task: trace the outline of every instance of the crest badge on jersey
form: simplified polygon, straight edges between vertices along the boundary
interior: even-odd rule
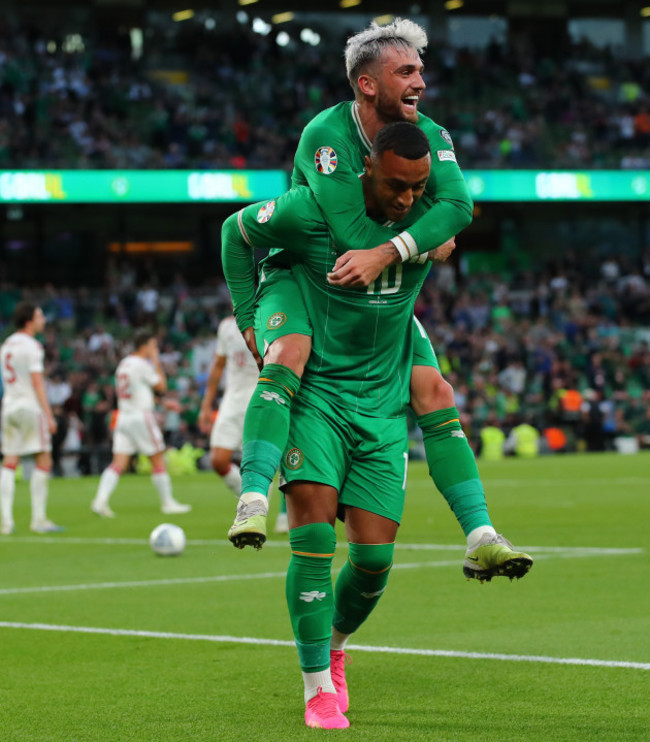
[[[440,134],[443,139],[450,147],[454,148],[453,141],[448,131],[444,129],[440,129]]]
[[[333,148],[327,146],[323,146],[316,151],[315,158],[315,165],[318,172],[327,175],[331,174],[336,170],[337,164],[337,155]]]
[[[285,314],[281,312],[276,312],[269,317],[266,325],[268,329],[276,329],[284,325],[287,320],[287,318]]]
[[[451,138],[451,134],[446,130],[448,129],[440,129],[440,135],[447,143],[452,149],[454,148],[454,144]]]
[[[276,203],[274,199],[260,208],[257,215],[257,221],[260,223],[265,223],[269,221],[273,215],[275,209]]]
[[[299,448],[293,448],[286,454],[285,461],[286,465],[288,469],[294,470],[298,469],[302,464],[304,460],[303,454]]]

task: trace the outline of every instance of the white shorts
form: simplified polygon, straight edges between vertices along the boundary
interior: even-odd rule
[[[222,448],[233,451],[240,451],[242,446],[244,420],[247,408],[255,386],[253,386],[242,394],[232,395],[225,394],[222,401],[210,435],[210,448]]]
[[[132,455],[138,453],[148,456],[152,456],[165,450],[165,445],[163,436],[153,414],[149,411],[137,414],[118,413],[116,427],[114,433],[112,450],[114,454],[123,454]]]
[[[51,451],[51,438],[46,417],[41,408],[24,407],[13,410],[2,410],[2,452],[4,456],[24,456]]]

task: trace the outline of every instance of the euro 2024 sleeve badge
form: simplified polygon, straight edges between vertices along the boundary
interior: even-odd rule
[[[257,216],[257,221],[262,224],[268,222],[271,218],[275,210],[276,205],[275,200],[272,200],[263,205],[259,210]]]
[[[333,148],[328,146],[322,146],[316,151],[315,158],[315,165],[318,172],[327,175],[331,174],[336,170],[337,164],[337,155]]]

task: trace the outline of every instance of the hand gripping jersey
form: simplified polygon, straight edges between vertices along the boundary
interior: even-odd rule
[[[128,355],[118,365],[115,375],[119,412],[126,414],[142,412],[151,412],[154,407],[154,401],[153,388],[160,382],[160,377],[151,364],[141,357],[134,355]]]
[[[30,373],[43,373],[44,350],[41,344],[27,333],[19,331],[13,334],[5,341],[0,350],[0,360],[3,385],[4,389],[3,400],[3,408],[5,412],[17,409],[27,408],[40,410],[40,405],[36,396]]]
[[[313,328],[312,351],[302,379],[301,394],[312,393],[336,397],[340,406],[368,416],[387,418],[401,416],[408,401],[413,338],[412,327],[413,304],[428,271],[430,264],[406,263],[388,267],[369,288],[353,289],[330,286],[326,277],[336,259],[336,251],[329,230],[313,194],[308,188],[298,187],[270,202],[251,205],[229,218],[224,225],[222,237],[224,270],[240,327],[248,326],[239,320],[239,310],[249,314],[253,303],[254,265],[252,247],[283,248],[291,256],[293,273],[300,287]],[[385,239],[396,234],[391,229],[378,227]]]

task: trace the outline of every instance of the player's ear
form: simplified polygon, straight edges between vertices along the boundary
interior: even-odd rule
[[[358,87],[361,93],[366,96],[375,96],[377,92],[377,85],[375,79],[371,76],[367,74],[363,74],[359,76],[357,81]]]

